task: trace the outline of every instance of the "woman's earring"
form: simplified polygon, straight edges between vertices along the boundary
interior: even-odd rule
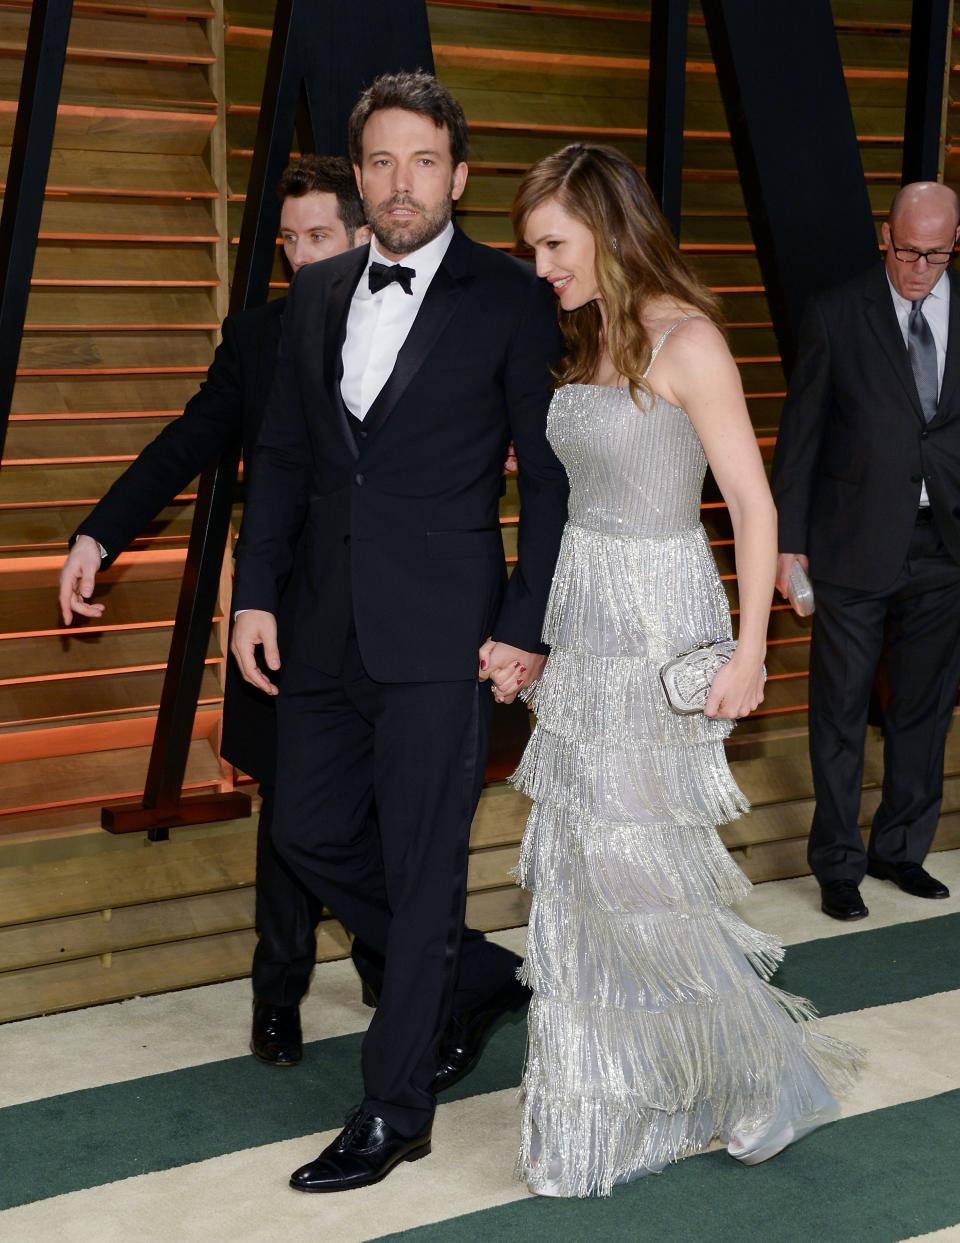
[[[610,240],[611,249],[614,254],[618,254],[618,240],[613,236]]]

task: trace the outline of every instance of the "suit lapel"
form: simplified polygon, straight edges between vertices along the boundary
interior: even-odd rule
[[[370,434],[382,427],[421,368],[434,345],[458,307],[470,278],[470,250],[472,243],[457,229],[424,298],[416,318],[400,350],[393,371],[365,416],[364,425]]]
[[[956,405],[956,398],[960,384],[960,278],[950,271],[947,273],[950,292],[950,302],[947,346],[943,379],[941,385],[937,411],[933,421],[949,419]]]
[[[865,293],[866,317],[905,393],[909,399],[915,414],[922,424],[926,425],[915,382],[894,306],[884,266],[878,265]]]
[[[348,447],[354,457],[360,455],[356,439],[350,427],[340,389],[342,374],[342,350],[346,332],[349,309],[353,293],[365,269],[370,247],[363,246],[350,253],[355,262],[344,266],[344,270],[332,281],[328,291],[324,317],[324,347],[323,374],[329,397]]]

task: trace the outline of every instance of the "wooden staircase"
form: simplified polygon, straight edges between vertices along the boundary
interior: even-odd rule
[[[110,837],[99,830],[99,806],[141,789],[192,512],[192,487],[176,500],[107,575],[103,623],[67,633],[59,622],[54,591],[66,537],[129,461],[183,405],[206,370],[223,313],[249,171],[274,5],[267,0],[77,0],[10,433],[0,481],[0,1019],[246,975],[252,946],[253,821],[178,831],[163,845]],[[427,4],[438,74],[464,103],[472,131],[471,177],[457,217],[471,236],[498,248],[512,247],[509,209],[520,175],[533,160],[577,139],[614,143],[644,165],[649,13],[629,0],[445,0]],[[702,17],[693,3],[689,30],[682,247],[723,300],[761,449],[771,456],[785,385]],[[736,732],[729,753],[756,811],[725,829],[725,840],[754,879],[801,874],[812,802],[805,732],[808,626],[779,605],[771,622],[768,695],[762,711]],[[834,0],[835,24],[877,225],[899,181],[911,0]],[[509,878],[525,814],[525,802],[504,786],[487,789],[474,829],[469,918],[484,929],[523,922],[526,902]],[[225,630],[220,615],[214,622],[188,774],[192,790],[228,788],[236,776],[216,755]],[[0,145],[10,142],[29,3],[0,0]],[[735,609],[736,591],[729,520],[718,494],[707,490],[703,513]],[[960,743],[952,736],[940,847],[960,844]],[[863,807],[865,825],[878,798],[879,742],[870,741]],[[321,928],[320,957],[344,953],[344,933],[330,920]],[[503,504],[504,546],[515,554],[516,491]],[[948,176],[957,170],[956,113],[951,103],[946,154]],[[273,285],[284,285],[278,256]]]

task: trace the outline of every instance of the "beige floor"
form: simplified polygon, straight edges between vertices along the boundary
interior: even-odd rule
[[[307,1198],[286,1188],[288,1172],[321,1149],[333,1132],[252,1149],[19,1207],[0,1215],[0,1239],[26,1243],[141,1243],[202,1240],[206,1243],[361,1243],[383,1234],[510,1202],[529,1194],[513,1176],[518,1120],[516,1094],[512,1089],[440,1106],[430,1162],[401,1168],[385,1183],[345,1197]],[[245,1054],[250,990],[243,981],[7,1025],[1,1034],[0,1103],[9,1104]],[[960,991],[828,1018],[825,1029],[866,1049],[869,1069],[844,1107],[850,1116],[960,1088],[960,1062],[952,1052],[960,1025]],[[868,880],[862,889],[872,912],[869,924],[843,926],[826,919],[817,909],[817,889],[809,878],[759,886],[740,909],[752,923],[776,932],[789,943],[960,911],[960,851],[936,856],[936,871],[957,895],[947,902],[918,906],[890,885]],[[308,1040],[361,1031],[370,1016],[359,1000],[356,978],[348,962],[320,967],[303,1015]],[[520,951],[523,930],[512,930],[497,938]],[[960,1226],[923,1237],[960,1242]],[[77,1050],[96,1050],[96,1057],[78,1058]]]

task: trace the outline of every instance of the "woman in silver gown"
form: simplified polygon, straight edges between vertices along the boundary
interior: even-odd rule
[[[537,724],[513,782],[533,800],[517,873],[533,896],[524,972],[532,988],[519,1171],[534,1193],[567,1196],[609,1194],[612,1187],[723,1140],[732,1156],[754,1165],[838,1114],[836,1096],[856,1071],[858,1052],[818,1031],[810,1004],[766,983],[784,953],[777,939],[747,925],[730,907],[751,889],[718,837],[717,827],[749,808],[724,759],[724,737],[762,700],[766,630],[776,562],[775,514],[735,365],[718,328],[718,304],[688,268],[645,183],[625,157],[611,148],[574,145],[540,162],[522,180],[513,219],[559,299],[566,349],[548,419],[548,436],[570,477],[570,510],[544,627],[551,654],[532,698]],[[708,462],[729,507],[735,536],[740,608],[739,649],[713,681],[704,714],[683,717],[670,708],[659,678],[660,666],[679,653],[731,633],[729,607],[700,518],[701,487]],[[523,676],[500,681],[497,697],[512,698]]]

